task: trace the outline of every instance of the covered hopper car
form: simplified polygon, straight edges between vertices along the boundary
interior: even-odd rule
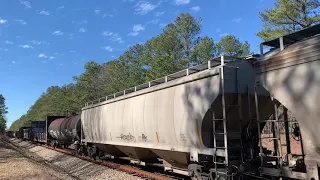
[[[82,110],[81,115],[76,115],[69,117],[48,116],[45,122],[45,128],[36,132],[41,132],[45,129],[45,143],[55,146],[66,147],[74,143],[78,153],[100,158],[127,158],[133,163],[145,166],[152,165],[162,166],[164,170],[189,176],[193,179],[295,179],[319,180],[320,150],[320,142],[318,136],[320,111],[317,105],[320,99],[320,25],[314,26],[261,44],[261,55],[239,58],[224,56],[217,57],[204,64],[189,68],[153,81],[86,103]],[[298,138],[302,149],[301,154],[297,154],[291,151],[291,136]],[[289,122],[287,111],[291,111],[298,121]],[[273,145],[271,149],[264,146],[267,139]],[[272,48],[266,53],[262,52],[265,45]],[[263,133],[267,127],[271,130],[267,137]],[[44,138],[32,138],[36,141]]]

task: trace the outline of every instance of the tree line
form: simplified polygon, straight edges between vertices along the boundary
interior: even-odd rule
[[[6,127],[6,120],[5,116],[7,113],[7,108],[5,104],[5,99],[3,95],[1,93],[0,96],[0,133],[3,133],[5,131]]]
[[[152,38],[143,44],[137,44],[131,47],[126,51],[117,59],[101,64],[91,61],[85,64],[85,72],[78,76],[73,77],[74,83],[66,84],[61,87],[57,86],[51,86],[41,96],[30,108],[26,114],[22,116],[11,125],[10,129],[15,130],[22,126],[29,126],[31,121],[38,120],[44,120],[45,116],[50,115],[61,115],[65,112],[80,112],[85,103],[105,96],[164,76],[192,66],[206,62],[214,57],[221,55],[226,55],[240,57],[246,56],[250,54],[250,46],[247,41],[241,42],[235,35],[228,35],[220,39],[216,44],[213,39],[207,36],[203,37],[200,36],[201,28],[201,18],[194,18],[190,13],[182,13],[171,23],[164,28],[162,33]],[[267,9],[259,14],[263,24],[263,29],[255,34],[264,40],[269,40],[280,36],[315,24],[320,22],[320,17],[317,11],[320,6],[319,0],[277,0],[273,9]]]

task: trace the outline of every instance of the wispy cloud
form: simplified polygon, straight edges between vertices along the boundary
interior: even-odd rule
[[[17,24],[26,25],[28,23],[26,21],[19,19],[14,19],[14,20]]]
[[[64,33],[58,30],[56,31],[55,31],[52,33],[53,35],[62,36]]]
[[[11,41],[6,40],[5,43],[8,44],[13,44],[13,42]]]
[[[33,49],[33,46],[26,44],[24,45],[19,45],[19,47],[21,47],[25,49]]]
[[[47,15],[50,15],[50,12],[46,10],[40,10],[42,11],[38,10],[37,9],[37,14],[45,15],[49,16]]]
[[[132,28],[132,32],[127,35],[134,36],[140,35],[139,34],[140,31],[144,31],[146,29],[140,24],[134,24]]]
[[[69,34],[69,38],[70,40],[74,39],[74,34],[72,33]]]
[[[190,3],[192,1],[190,0],[175,0],[175,4],[178,5],[185,5]]]
[[[8,20],[2,19],[0,16],[0,24],[5,24],[7,21]]]
[[[191,8],[192,11],[196,13],[200,11],[200,7],[199,6],[195,6]]]
[[[48,59],[46,58],[51,59],[56,59],[56,57],[52,56],[47,56],[46,54],[42,53],[38,55],[38,58]]]
[[[155,13],[157,17],[158,17],[164,14],[166,12],[164,11],[162,12],[157,12]]]
[[[240,23],[242,19],[243,18],[236,18],[232,20],[234,21],[232,22],[236,23]]]
[[[227,36],[230,34],[228,33],[223,33],[218,36],[222,37]]]
[[[99,11],[101,10],[97,9],[95,11],[94,9],[94,14],[97,15],[101,12]]]
[[[113,14],[105,13],[104,13],[102,17],[103,18],[110,17],[111,18],[115,16]]]
[[[160,23],[159,26],[161,28],[163,28],[167,26],[167,24],[165,23]]]
[[[0,51],[6,51],[6,52],[10,50],[6,48],[0,48]]]
[[[220,28],[216,28],[216,33],[222,32],[221,31],[221,29]]]
[[[11,63],[14,64],[17,62],[13,60]]]
[[[60,10],[61,10],[65,8],[65,6],[60,6],[55,9]]]
[[[110,31],[105,31],[101,34],[104,36],[110,37],[109,38],[109,40],[114,41],[121,43],[125,42],[123,41],[121,36],[117,33],[109,32]]]
[[[100,47],[103,49],[109,52],[113,52],[114,50],[112,47],[108,46],[103,46],[105,47]]]
[[[48,57],[44,54],[39,54],[38,57],[41,58],[46,58]]]
[[[81,28],[80,27],[79,32],[82,33],[86,32],[86,29],[85,28]]]
[[[149,3],[151,2],[145,1],[140,1],[134,6],[135,8],[135,13],[133,14],[145,15],[149,12],[155,9],[159,4],[159,3],[156,5]]]
[[[48,45],[51,44],[45,41],[42,41],[32,40],[31,43],[35,45],[37,45],[46,44]]]
[[[161,19],[153,19],[155,20],[148,21],[147,24],[158,24],[160,20]]]
[[[31,8],[32,7],[30,2],[28,1],[24,1],[20,0],[20,2],[19,0],[20,4],[24,5],[25,8]]]
[[[87,24],[89,22],[87,20],[83,20],[81,21],[72,21],[73,24],[82,25]]]

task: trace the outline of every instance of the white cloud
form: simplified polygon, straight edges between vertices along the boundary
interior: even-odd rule
[[[121,43],[125,42],[123,41],[121,36],[117,33],[109,32],[110,31],[105,31],[101,34],[104,36],[110,37],[109,38],[109,40],[114,41]]]
[[[72,23],[80,25],[87,24],[89,22],[86,20],[82,20],[84,21],[77,21],[79,22],[75,21],[72,21]]]
[[[216,33],[222,32],[221,31],[221,29],[220,28],[216,28]]]
[[[140,24],[136,24],[132,26],[134,27],[131,29],[135,32],[142,31],[146,29]]]
[[[200,7],[199,6],[195,6],[190,9],[196,13],[200,11]]]
[[[175,0],[175,4],[178,5],[185,5],[190,3],[192,1],[190,0]]]
[[[55,31],[52,33],[53,35],[62,36],[64,33],[58,30],[56,31]]]
[[[56,57],[52,56],[48,56],[42,53],[38,55],[38,58],[48,59],[46,58],[51,59],[56,59]]]
[[[95,11],[94,9],[94,14],[97,15],[101,12],[99,11],[101,10],[97,9]]]
[[[0,16],[0,24],[5,24],[7,21],[8,20],[2,19]]]
[[[103,14],[102,18],[106,18],[107,16],[111,18],[115,16],[112,14],[104,13],[104,16]]]
[[[38,57],[41,58],[46,58],[48,57],[44,54],[39,54]]]
[[[109,52],[113,52],[115,50],[113,48],[109,46],[106,46],[101,48]]]
[[[163,28],[168,24],[164,23],[160,23],[159,26],[161,28]]]
[[[74,34],[72,33],[69,34],[69,39],[74,39]]]
[[[103,34],[103,36],[110,36],[114,34],[113,32],[105,31],[101,34]]]
[[[242,19],[243,18],[236,18],[232,20],[234,21],[232,22],[236,23],[240,23]]]
[[[229,35],[229,33],[223,33],[218,36],[223,37]]]
[[[26,9],[27,8],[31,8],[32,7],[30,2],[28,1],[24,1],[20,0],[20,2],[19,0],[20,4],[24,5]]]
[[[151,24],[149,23],[154,24],[158,24],[160,20],[161,19],[153,19],[155,20],[148,21],[147,24]]]
[[[0,48],[1,51],[6,51],[6,52],[10,50],[6,48]]]
[[[13,44],[13,42],[6,40],[5,43],[8,44]]]
[[[151,11],[155,9],[159,4],[158,5],[154,5],[147,1],[140,1],[134,6],[135,8],[135,12],[136,10],[135,14],[144,15]]]
[[[57,10],[61,10],[65,8],[65,6],[61,6],[56,8]]]
[[[26,21],[18,19],[14,19],[15,22],[22,25],[26,25],[28,23]]]
[[[85,28],[81,28],[80,27],[79,32],[82,33],[86,32],[86,29]]]
[[[166,12],[164,11],[162,12],[157,12],[155,13],[157,17],[158,17],[164,14]]]
[[[133,24],[132,32],[127,35],[133,36],[137,36],[141,30],[142,31],[146,29],[140,24],[135,24],[134,26]]]
[[[12,61],[12,64],[15,64],[16,62],[17,61]]]
[[[47,16],[50,15],[50,12],[45,10],[40,10],[42,11],[38,10],[37,11],[38,14],[47,15]]]
[[[50,43],[45,42],[47,41],[42,41],[32,40],[31,43],[35,45],[48,44],[49,46]]]
[[[19,46],[25,49],[32,49],[34,47],[32,46],[27,44],[25,45],[21,45]]]

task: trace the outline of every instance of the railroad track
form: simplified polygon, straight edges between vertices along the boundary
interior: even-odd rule
[[[50,146],[30,141],[27,141],[36,145],[39,145],[48,149],[49,149],[75,157],[79,158],[80,159],[88,161],[96,164],[105,166],[109,168],[119,170],[127,173],[133,175],[143,178],[153,180],[163,180],[184,179],[189,179],[191,178],[181,176],[177,177],[177,175],[172,175],[168,173],[165,174],[155,167],[153,167],[145,168],[149,170],[143,170],[138,167],[133,165],[129,165],[123,160],[118,160],[111,162],[112,161],[98,159],[96,160],[87,156],[83,156],[77,155],[74,149],[68,149],[54,148]]]

